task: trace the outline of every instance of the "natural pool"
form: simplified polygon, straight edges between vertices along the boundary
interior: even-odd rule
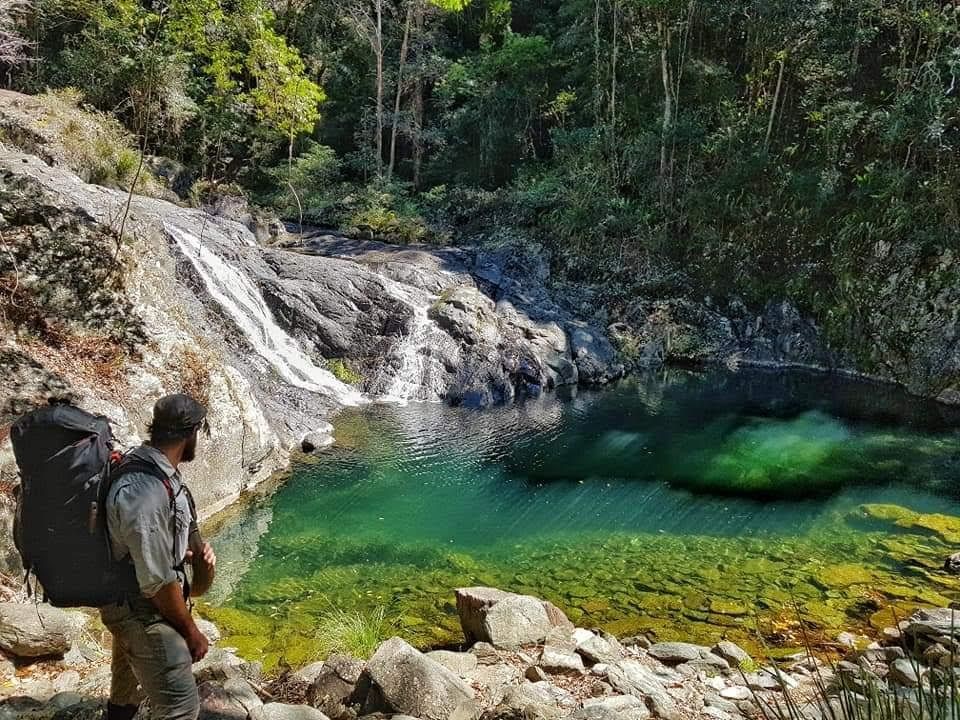
[[[220,560],[216,606],[204,609],[226,631],[226,643],[272,667],[306,663],[325,651],[321,628],[337,608],[372,615],[383,608],[387,630],[422,646],[453,644],[461,637],[451,591],[459,585],[488,585],[541,596],[564,608],[576,623],[624,635],[651,631],[659,638],[711,642],[725,636],[758,650],[787,651],[801,646],[800,620],[814,643],[831,642],[840,630],[880,629],[920,604],[942,605],[960,596],[960,582],[939,569],[960,542],[960,414],[943,406],[912,399],[888,387],[800,373],[668,371],[622,382],[619,386],[480,412],[436,405],[378,406],[343,413],[335,422],[338,445],[295,465],[288,480],[272,494],[251,503],[222,526],[213,538]]]

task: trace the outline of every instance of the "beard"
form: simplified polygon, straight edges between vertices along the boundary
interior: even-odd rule
[[[195,432],[190,439],[189,439],[184,447],[181,457],[181,462],[190,462],[194,460],[196,456],[198,438]]]

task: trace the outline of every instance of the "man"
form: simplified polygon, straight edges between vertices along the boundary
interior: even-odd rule
[[[206,656],[209,642],[196,626],[188,606],[189,597],[206,593],[212,582],[216,561],[212,548],[200,538],[191,497],[179,474],[179,466],[195,459],[199,429],[207,429],[205,408],[188,395],[176,394],[163,397],[155,404],[148,442],[126,454],[106,498],[107,528],[115,559],[125,565],[130,589],[119,603],[101,608],[102,620],[113,636],[112,675],[107,720],[131,720],[142,698],[138,685],[149,699],[153,718],[160,720],[196,720],[199,712],[199,699],[191,665]],[[191,587],[184,569],[186,561],[192,563],[193,583]]]

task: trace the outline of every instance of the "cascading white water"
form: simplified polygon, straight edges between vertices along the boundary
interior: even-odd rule
[[[180,228],[167,224],[166,228],[184,254],[190,261],[202,279],[210,296],[217,302],[241,330],[255,351],[275,369],[283,380],[296,387],[332,397],[343,405],[359,405],[366,401],[359,392],[338,380],[332,373],[316,365],[296,340],[283,330],[276,322],[258,288],[244,272],[225,261],[193,234]]]
[[[457,354],[458,350],[453,340],[428,317],[429,306],[437,298],[424,295],[422,290],[406,286],[388,279],[386,285],[389,293],[413,309],[413,316],[409,332],[402,339],[393,352],[400,364],[380,398],[385,401],[405,403],[411,400],[422,400],[437,401],[441,399],[445,388],[443,384],[445,373],[440,354]]]

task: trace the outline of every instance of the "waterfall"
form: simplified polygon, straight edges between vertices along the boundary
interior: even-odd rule
[[[426,295],[423,290],[385,278],[387,291],[412,309],[413,316],[409,331],[393,349],[392,356],[399,361],[399,366],[381,395],[381,399],[388,402],[406,403],[411,400],[420,401],[440,401],[446,390],[446,371],[442,359],[443,355],[456,357],[460,351],[452,338],[434,323],[428,316],[429,307],[437,298]]]
[[[278,325],[259,290],[246,273],[227,262],[212,250],[209,242],[204,244],[195,234],[165,223],[166,229],[201,277],[209,294],[236,324],[258,355],[270,364],[288,384],[313,392],[332,397],[343,405],[358,405],[365,401],[359,392],[338,380],[332,373],[316,365],[296,340]]]

